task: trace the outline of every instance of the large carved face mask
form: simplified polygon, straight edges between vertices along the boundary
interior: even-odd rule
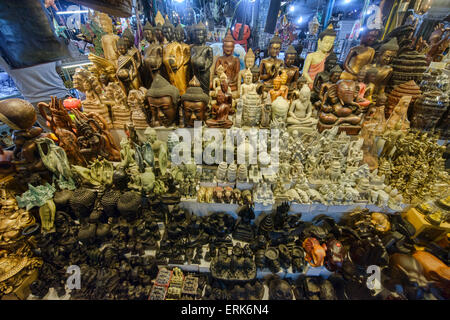
[[[175,123],[176,118],[177,114],[177,109],[175,105],[174,105],[170,96],[162,96],[164,97],[156,98],[152,97],[148,97],[148,102],[154,121],[154,126],[163,126],[168,127]]]
[[[194,127],[194,122],[197,121],[204,121],[206,117],[206,106],[204,102],[200,101],[184,101],[183,104],[184,121],[186,126],[189,127]]]

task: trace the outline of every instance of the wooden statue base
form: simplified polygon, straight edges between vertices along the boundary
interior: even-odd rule
[[[358,135],[361,129],[361,126],[357,125],[358,126],[348,125],[340,125],[338,131],[340,133],[345,131],[348,135]],[[334,127],[334,125],[330,125],[324,124],[319,121],[317,125],[317,128],[319,132],[320,133],[325,130],[330,129]]]

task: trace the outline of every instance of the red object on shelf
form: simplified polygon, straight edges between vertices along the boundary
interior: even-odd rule
[[[247,40],[249,39],[250,35],[250,28],[248,25],[244,25],[244,28],[241,40],[236,40],[239,36],[239,32],[242,25],[241,23],[236,23],[234,27],[234,29],[232,33],[234,40],[235,38],[235,43],[237,43],[243,46],[247,52]]]
[[[80,99],[72,98],[68,98],[63,101],[63,103],[64,107],[68,110],[77,109],[81,109],[81,101]]]

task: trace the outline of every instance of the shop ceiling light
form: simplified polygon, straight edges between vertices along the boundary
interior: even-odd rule
[[[301,15],[298,20],[298,23],[302,23],[303,19],[303,18]]]
[[[347,4],[351,2],[351,0],[345,0],[343,1]]]
[[[88,13],[88,10],[73,10],[75,11],[71,11],[55,12],[59,15],[71,14],[75,14]]]
[[[290,6],[289,9],[290,12],[292,12],[296,9],[295,8],[294,6]]]
[[[175,0],[177,3],[181,3],[185,1],[183,0]]]

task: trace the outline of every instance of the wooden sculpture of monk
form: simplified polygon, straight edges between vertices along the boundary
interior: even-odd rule
[[[240,69],[240,63],[239,58],[235,57],[233,54],[235,46],[234,38],[232,37],[230,29],[223,40],[223,56],[218,57],[215,64],[215,69],[216,71],[218,66],[223,65],[224,71],[228,78],[229,85],[232,91],[237,91],[238,87],[238,77]]]

